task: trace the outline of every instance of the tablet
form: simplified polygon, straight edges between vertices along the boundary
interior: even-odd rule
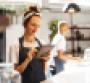
[[[52,50],[53,46],[48,44],[49,45],[42,45],[42,46],[37,54],[37,57],[43,57],[47,56],[50,51]]]

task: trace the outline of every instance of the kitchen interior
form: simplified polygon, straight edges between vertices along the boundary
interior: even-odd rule
[[[9,48],[12,43],[23,34],[24,29],[22,25],[23,14],[26,9],[31,5],[29,4],[38,4],[41,10],[42,18],[40,29],[38,33],[37,34],[38,38],[40,38],[42,39],[49,44],[52,40],[51,41],[51,37],[53,30],[49,28],[55,28],[56,31],[57,27],[57,21],[59,20],[63,21],[61,20],[67,21],[70,25],[71,28],[70,29],[68,33],[67,34],[67,38],[66,36],[67,42],[67,53],[70,53],[74,55],[72,56],[75,56],[83,58],[88,55],[88,59],[90,56],[90,22],[90,1],[88,0],[4,0],[0,0],[0,60],[1,64],[3,62],[7,63],[10,57],[9,56]],[[65,8],[69,3],[74,3],[79,5],[80,11],[79,12],[71,13],[65,12]],[[85,83],[87,82],[82,82]],[[62,83],[64,83],[63,81]],[[70,81],[69,83],[71,83]],[[89,83],[88,81],[87,83]]]

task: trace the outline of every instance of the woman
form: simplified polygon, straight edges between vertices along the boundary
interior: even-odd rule
[[[36,33],[38,30],[40,26],[40,22],[41,18],[40,12],[37,8],[36,6],[31,6],[28,11],[25,12],[24,15],[23,23],[24,27],[24,34],[20,39],[19,37],[19,41],[11,47],[11,59],[12,61],[15,65],[15,70],[19,71],[21,74],[22,79],[22,83],[41,83],[39,82],[45,80],[45,64],[49,58],[49,56],[40,58],[36,58],[37,52],[42,46],[43,42],[42,42],[38,39],[36,37]]]
[[[52,54],[52,58],[53,56],[55,60],[55,64],[53,60],[53,64],[51,64],[56,66],[56,73],[57,73],[63,70],[63,64],[68,60],[80,61],[81,60],[77,57],[72,57],[72,55],[71,54],[67,54],[65,53],[66,51],[66,40],[65,36],[68,30],[69,30],[69,26],[67,22],[63,21],[60,21],[58,24],[58,31],[54,38],[53,37],[52,45],[54,45],[54,47],[51,53]]]

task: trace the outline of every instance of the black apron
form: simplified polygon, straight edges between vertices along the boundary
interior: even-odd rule
[[[41,83],[39,82],[45,80],[45,76],[44,67],[44,63],[41,59],[33,58],[32,61],[31,60],[27,66],[27,68],[23,71],[25,72],[21,73],[21,75],[22,83]],[[23,63],[27,56],[27,52],[31,49],[23,46],[23,42],[24,38],[23,37],[19,39],[19,65]],[[39,45],[39,49],[42,45],[38,39],[37,38],[35,39]]]

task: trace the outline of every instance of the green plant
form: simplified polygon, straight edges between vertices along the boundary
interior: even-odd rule
[[[51,32],[49,36],[50,40],[50,43],[53,39],[53,38],[57,32],[58,28],[58,20],[53,20],[50,24],[49,28],[50,32]]]

